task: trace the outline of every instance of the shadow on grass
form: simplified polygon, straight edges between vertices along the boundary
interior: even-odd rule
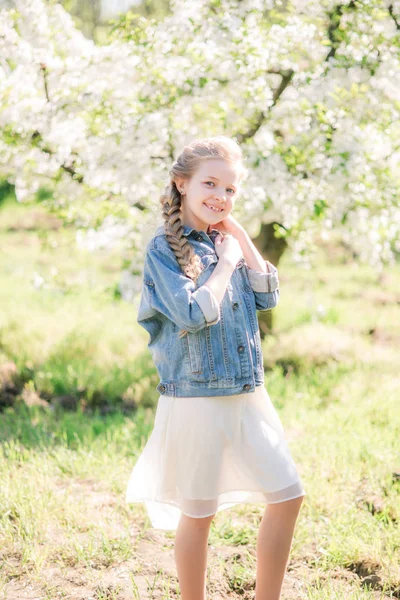
[[[84,444],[87,448],[98,436],[105,435],[110,428],[117,430],[128,418],[135,422],[133,437],[137,434],[140,442],[148,435],[159,395],[156,389],[158,377],[152,364],[150,354],[146,351],[135,358],[134,368],[135,376],[130,378],[127,388],[123,394],[109,398],[103,389],[93,390],[71,388],[63,395],[44,398],[35,391],[34,386],[27,383],[27,378],[32,377],[33,373],[21,375],[17,373],[15,378],[19,387],[14,389],[13,402],[8,396],[8,404],[2,407],[0,423],[0,438],[3,444],[3,452],[7,452],[8,442],[15,442],[26,448],[39,448],[44,449],[54,446],[62,445],[72,449]],[[0,403],[2,393],[4,398],[4,386],[2,391],[0,385]],[[21,390],[21,384],[25,382]]]

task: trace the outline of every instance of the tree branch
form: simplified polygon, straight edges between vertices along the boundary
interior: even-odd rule
[[[336,51],[339,45],[335,38],[335,34],[340,24],[340,20],[343,13],[343,5],[338,5],[334,10],[329,13],[329,25],[327,33],[329,39],[331,44],[331,47],[329,52],[325,59],[326,62],[331,58],[335,56]]]
[[[331,48],[324,61],[326,61],[335,56],[336,51],[341,42],[337,40],[335,34],[339,27],[344,8],[353,10],[357,8],[356,5],[355,0],[351,0],[348,5],[338,5],[334,10],[329,13],[329,19],[328,36],[331,43]],[[267,73],[281,75],[281,80],[280,84],[273,94],[273,104],[269,107],[268,112],[274,107],[282,94],[291,81],[294,75],[294,70],[285,71],[271,70]],[[265,111],[261,111],[256,118],[255,125],[246,132],[244,133],[240,133],[235,136],[239,144],[253,137],[262,125],[266,118],[267,114]]]
[[[43,74],[44,84],[45,95],[48,103],[49,102],[50,102],[48,87],[48,72],[47,67],[44,63],[40,63],[40,68]]]
[[[394,15],[393,4],[390,4],[388,7],[388,11],[396,26],[396,30],[400,30],[400,24],[396,17],[395,13]]]
[[[84,175],[77,172],[74,167],[74,161],[70,164],[64,163],[60,165],[60,169],[67,173],[76,181],[81,184],[84,183]],[[44,141],[39,131],[35,130],[31,137],[32,141],[42,152],[50,155],[54,154],[52,150],[47,146],[41,146],[40,143]],[[131,205],[141,210],[145,210],[147,208],[140,202],[138,201]]]
[[[276,104],[282,94],[292,79],[294,74],[293,70],[284,71],[282,72],[272,70],[267,73],[282,75],[281,76],[281,81],[279,86],[274,90],[273,95],[273,102],[268,109],[269,112]],[[240,133],[235,136],[239,144],[243,143],[247,139],[254,137],[266,118],[267,113],[264,111],[260,111],[256,119],[255,125],[248,130],[248,131],[244,133]]]
[[[340,25],[341,18],[344,12],[344,8],[353,10],[357,8],[354,0],[353,0],[346,6],[338,4],[332,11],[328,13],[329,19],[329,25],[327,34],[329,39],[331,43],[331,48],[328,54],[324,60],[327,61],[331,58],[335,56],[337,50],[341,42],[337,40],[335,35]]]

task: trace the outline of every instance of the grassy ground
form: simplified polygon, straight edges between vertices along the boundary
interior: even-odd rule
[[[157,377],[146,350],[147,334],[135,324],[136,307],[121,301],[115,293],[120,265],[118,255],[79,253],[73,248],[73,231],[57,231],[57,223],[45,217],[38,206],[27,209],[5,204],[0,210],[0,388],[11,403],[0,414],[0,599],[84,599],[175,598],[179,596],[173,552],[174,533],[152,529],[143,504],[125,505],[124,496],[129,474],[151,431],[157,399]],[[345,263],[342,252],[334,248],[320,254],[315,272],[301,270],[285,256],[280,264],[281,300],[275,312],[275,333],[263,341],[267,390],[281,417],[294,458],[307,492],[299,517],[284,585],[283,600],[364,600],[400,597],[399,530],[400,508],[400,431],[398,350],[400,338],[400,267],[389,268],[380,279],[373,269]],[[256,538],[263,505],[242,505],[218,513],[209,534],[209,598],[254,598]],[[10,388],[11,374],[17,374],[18,391]],[[47,250],[40,252],[39,235],[47,239]],[[118,406],[118,411],[106,411],[103,405]],[[65,410],[69,400],[75,410]]]

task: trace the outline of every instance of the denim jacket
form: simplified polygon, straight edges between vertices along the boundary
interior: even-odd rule
[[[242,257],[236,266],[220,305],[206,282],[213,272],[219,259],[213,242],[219,230],[213,229],[209,233],[184,225],[184,233],[200,257],[204,269],[195,284],[191,279],[185,276],[165,236],[164,225],[160,225],[146,247],[141,295],[137,321],[150,335],[148,346],[161,381],[156,388],[161,394],[171,396],[225,396],[253,392],[256,386],[264,384],[264,372],[260,333],[256,311],[271,309],[277,305],[279,298],[278,270],[266,260],[267,273],[249,268]],[[189,332],[181,339],[178,334],[182,328]]]

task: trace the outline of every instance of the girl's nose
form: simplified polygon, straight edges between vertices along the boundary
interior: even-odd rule
[[[225,191],[223,189],[219,190],[218,188],[213,191],[215,192],[214,195],[215,199],[222,203],[223,201],[225,204],[226,199],[225,195]]]

